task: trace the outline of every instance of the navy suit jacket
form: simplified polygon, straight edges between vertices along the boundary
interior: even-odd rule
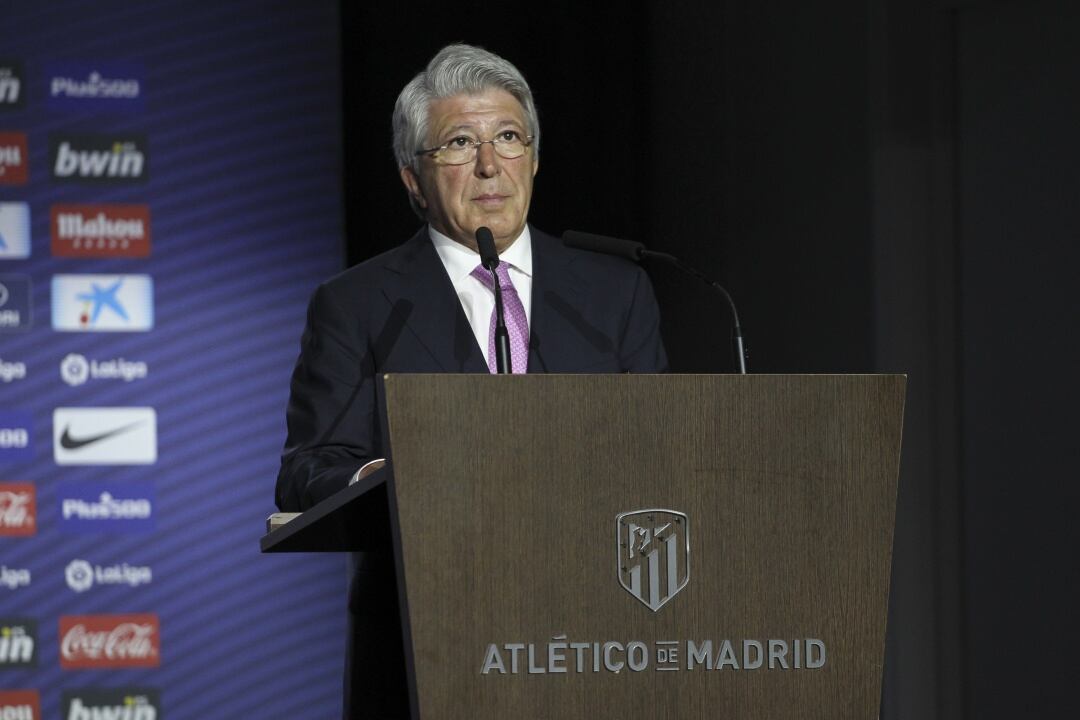
[[[276,488],[276,503],[282,511],[302,511],[347,486],[349,479],[364,462],[382,456],[376,377],[384,373],[487,373],[489,367],[425,226],[405,244],[358,265],[320,285],[310,303],[298,361],[293,374],[287,415],[288,435]],[[666,371],[667,363],[659,328],[659,313],[651,285],[641,268],[623,259],[565,247],[556,239],[532,227],[533,278],[528,373],[654,373]]]

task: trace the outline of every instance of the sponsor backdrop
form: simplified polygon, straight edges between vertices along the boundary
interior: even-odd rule
[[[0,13],[0,713],[5,717],[249,718],[332,717],[339,711],[344,631],[344,559],[332,556],[263,557],[257,553],[284,435],[283,411],[307,298],[316,283],[340,269],[341,227],[338,24],[335,2],[268,3],[251,0],[108,2],[8,0]]]

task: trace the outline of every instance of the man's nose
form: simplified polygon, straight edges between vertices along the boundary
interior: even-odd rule
[[[480,144],[477,148],[477,155],[475,163],[475,173],[480,177],[489,178],[497,175],[501,172],[501,168],[498,156],[494,149],[494,144],[489,141]]]

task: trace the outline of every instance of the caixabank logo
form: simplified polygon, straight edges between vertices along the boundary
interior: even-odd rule
[[[158,616],[154,614],[128,614],[124,615],[101,615],[61,616],[59,620],[60,665],[65,670],[81,669],[159,667],[160,662],[160,637]]]
[[[149,175],[149,160],[146,136],[142,134],[95,135],[70,135],[52,134],[49,140],[49,160],[52,177],[55,181],[100,184],[119,184],[140,183],[146,181]]]
[[[149,256],[151,248],[150,215],[149,205],[126,204],[77,205],[58,204],[51,207],[51,250],[53,256],[66,258],[121,257],[145,258]],[[0,258],[3,251],[0,247]]]
[[[8,618],[0,617],[0,669],[37,667],[37,649],[38,641],[37,624],[35,620],[24,618]]]
[[[29,258],[31,253],[30,212],[28,202],[0,202],[0,260],[17,260]]]
[[[157,688],[139,687],[127,688],[88,688],[76,690],[65,690],[62,694],[62,719],[67,720],[158,720],[161,716],[160,692]]]
[[[152,330],[154,323],[153,278],[148,275],[78,275],[53,275],[51,286],[51,316],[53,329],[62,332],[142,332]]]
[[[25,85],[22,64],[16,61],[0,59],[0,111],[23,108],[25,100]]]
[[[41,720],[40,696],[37,690],[0,690],[0,718],[7,720]]]
[[[128,481],[121,483],[71,481],[59,484],[57,490],[60,514],[59,527],[63,532],[94,534],[143,534],[153,532],[155,525],[155,495],[153,483],[145,481]]]
[[[27,137],[25,133],[21,132],[0,131],[0,185],[22,185],[27,183],[29,178],[28,166],[29,162]]]
[[[34,535],[37,529],[36,506],[36,492],[35,487],[32,483],[0,482],[0,537],[28,537]]]
[[[120,61],[98,61],[93,63],[59,62],[48,64],[45,70],[48,86],[48,106],[55,110],[100,112],[113,111],[129,112],[142,109],[144,93],[143,69],[139,64]]]

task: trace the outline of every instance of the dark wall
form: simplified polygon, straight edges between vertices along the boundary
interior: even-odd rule
[[[612,15],[605,7],[569,2],[547,3],[542,10],[525,5],[508,12],[488,3],[472,2],[425,6],[379,1],[368,3],[342,3],[345,66],[346,178],[350,248],[348,258],[350,264],[403,242],[421,225],[409,208],[391,152],[390,116],[396,96],[440,47],[452,42],[475,43],[511,59],[531,82],[541,120],[540,172],[537,176],[530,220],[553,234],[571,227],[639,238],[649,221],[648,184],[643,183],[653,148],[648,129],[647,33],[644,24],[615,19],[619,28],[612,30]],[[639,19],[644,3],[630,1],[619,15]]]
[[[1030,4],[996,5],[961,10],[957,23],[959,244],[963,260],[961,278],[963,463],[966,556],[969,706],[972,717],[1053,717],[1076,705],[1073,686],[1080,668],[1073,644],[1080,635],[1076,611],[1080,598],[1075,511],[1080,505],[1077,469],[1080,465],[1075,375],[1080,357],[1077,329],[1080,313],[1076,282],[1080,265],[1080,48],[1080,8],[1074,2],[1042,2]]]
[[[722,2],[690,12],[674,12],[665,6],[654,6],[648,21],[653,44],[649,75],[654,118],[650,131],[659,149],[653,161],[649,204],[654,230],[651,241],[718,274],[736,296],[751,351],[751,369],[760,372],[866,372],[873,368],[872,326],[873,306],[870,236],[866,50],[867,16],[864,2],[836,1],[825,10],[815,4]],[[687,333],[673,329],[667,336],[678,370],[694,372],[728,371],[724,317],[718,304],[678,278],[658,270],[654,274],[670,323],[699,328],[709,339],[705,352],[692,352]],[[687,311],[697,303],[706,304],[700,311]]]
[[[1078,543],[1060,508],[1075,507],[1075,453],[1066,436],[1075,384],[1057,379],[1080,360],[1070,330],[1079,314],[1067,282],[1076,263],[1076,92],[1078,72],[1076,11],[1062,0],[1027,3],[927,0],[841,0],[826,4],[729,0],[689,9],[637,0],[612,9],[566,2],[516,12],[512,29],[484,3],[407,10],[389,3],[343,3],[349,263],[399,243],[416,229],[390,155],[389,115],[397,93],[443,43],[463,39],[502,53],[521,68],[536,92],[544,136],[531,220],[552,234],[576,228],[636,239],[683,257],[728,285],[739,304],[754,372],[906,372],[910,379],[896,531],[882,718],[1015,718],[1026,694],[1010,663],[1031,662],[1031,672],[1076,670],[1066,655],[1067,634],[1055,647],[1049,633],[1065,603],[1078,599],[1067,550]],[[662,267],[649,267],[664,315],[665,340],[676,372],[728,372],[730,320],[720,299]],[[1005,656],[1003,637],[1037,638],[1044,664]],[[1064,707],[1062,684],[1056,693],[1041,685],[1043,715]],[[1040,608],[1046,611],[1032,637],[1025,624]]]
[[[641,0],[611,9],[567,2],[514,13],[514,25],[528,31],[510,33],[484,2],[430,7],[421,12],[391,3],[343,4],[349,254],[351,264],[402,241],[419,223],[408,209],[389,151],[389,114],[398,91],[442,45],[457,39],[482,45],[515,61],[533,86],[544,130],[531,221],[552,233],[579,229],[635,239],[691,260],[705,272],[729,284],[740,305],[756,371],[866,371],[872,368],[867,142],[865,102],[866,13],[861,3],[848,0],[823,13],[795,3],[781,11],[744,3],[718,4],[679,14]],[[695,372],[731,371],[730,319],[720,298],[662,267],[651,268],[665,317],[665,334],[674,370]],[[407,42],[387,36],[409,27]],[[770,268],[759,278],[754,268]]]

